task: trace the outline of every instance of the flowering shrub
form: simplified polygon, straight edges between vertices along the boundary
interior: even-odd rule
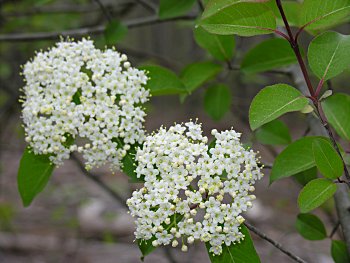
[[[182,250],[187,251],[185,240],[190,244],[197,240],[211,243],[210,252],[217,255],[222,253],[222,243],[229,245],[240,241],[244,237],[238,229],[244,220],[240,214],[252,206],[251,201],[256,198],[248,192],[254,191],[254,182],[262,177],[255,153],[251,150],[246,150],[240,143],[240,134],[232,130],[220,132],[212,129],[212,134],[215,138],[215,146],[208,147],[208,138],[202,135],[201,125],[193,122],[188,122],[183,125],[177,124],[168,129],[162,128],[157,132],[147,137],[142,148],[137,150],[136,159],[138,163],[136,171],[138,177],[143,177],[145,181],[144,187],[134,192],[132,197],[127,202],[132,215],[136,217],[137,229],[135,233],[137,239],[146,240],[152,239],[152,246],[172,244],[173,248],[178,245],[178,239],[182,239]]]
[[[197,61],[185,66],[179,74],[159,65],[143,65],[147,72],[132,68],[126,57],[111,49],[102,51],[95,48],[91,40],[61,42],[49,51],[39,52],[33,60],[24,66],[25,81],[23,107],[23,118],[28,146],[22,157],[18,175],[19,192],[26,207],[45,186],[55,166],[61,164],[74,150],[82,153],[88,169],[108,163],[115,169],[121,168],[130,178],[144,180],[144,186],[133,193],[127,204],[136,220],[136,239],[144,257],[158,246],[170,244],[175,247],[180,243],[183,251],[188,249],[187,245],[197,240],[205,242],[212,262],[261,263],[260,258],[254,247],[248,229],[269,242],[296,262],[306,263],[301,259],[245,221],[241,214],[252,206],[254,182],[262,177],[261,167],[270,168],[270,184],[289,177],[299,182],[302,188],[298,197],[299,214],[295,218],[297,231],[305,238],[311,240],[332,239],[331,253],[335,263],[350,262],[350,240],[349,195],[350,180],[348,146],[350,139],[350,95],[336,93],[329,81],[347,70],[350,64],[350,36],[326,30],[346,21],[350,14],[350,0],[323,1],[319,0],[287,1],[276,0],[224,1],[219,0],[199,1],[160,0],[156,7],[153,1],[132,1],[156,13],[149,17],[119,22],[114,21],[101,1],[96,1],[109,22],[104,31],[105,40],[114,44],[132,28],[177,20],[192,20],[196,25],[184,22],[183,27],[193,25],[194,40],[207,54],[211,61]],[[208,145],[208,138],[202,135],[201,125],[193,122],[174,125],[168,129],[162,128],[148,136],[143,128],[145,113],[141,105],[147,101],[150,95],[179,95],[182,102],[199,88],[205,87],[203,99],[204,110],[213,120],[219,120],[231,109],[232,103],[230,73],[234,70],[240,70],[231,76],[262,73],[277,74],[290,84],[279,83],[261,88],[250,104],[248,116],[236,116],[242,120],[249,119],[252,142],[270,146],[285,145],[283,151],[267,149],[276,157],[272,165],[260,165],[254,152],[243,147],[240,142],[240,134],[232,130],[220,132],[213,130],[214,141]],[[291,112],[302,114],[314,113],[315,120],[304,118],[308,123],[303,136],[293,141],[287,125],[278,118]],[[338,213],[337,223],[329,235],[321,219],[312,213],[333,196],[336,204],[334,213],[327,208],[326,215]],[[247,51],[249,43],[236,53],[234,36],[244,37],[267,35],[256,39],[261,42]],[[305,33],[310,33],[313,38],[304,52],[298,42]],[[333,238],[340,224],[345,242]],[[22,35],[25,40],[51,35],[42,33],[32,36]],[[164,64],[171,62],[157,53],[155,58]],[[8,37],[0,36],[0,40],[9,39],[20,40],[21,34]],[[116,193],[99,181],[100,186],[116,197]],[[88,29],[69,31],[83,35]],[[257,86],[265,79],[252,78]],[[97,34],[104,24],[91,29]],[[307,136],[310,131],[320,136]],[[249,77],[239,83],[244,86]],[[192,9],[194,15],[185,16]]]
[[[144,72],[132,67],[127,60],[127,56],[111,49],[102,51],[95,48],[91,40],[84,39],[77,42],[68,41],[59,43],[51,49],[45,52],[39,52],[32,61],[25,64],[23,71],[26,84],[24,88],[23,117],[26,139],[35,154],[49,154],[51,161],[57,165],[62,164],[63,160],[68,159],[71,152],[77,151],[82,153],[88,169],[108,163],[114,168],[120,167],[121,160],[132,145],[142,143],[144,136],[143,124],[145,115],[142,104],[148,101],[149,93],[143,86],[148,81]],[[72,141],[78,138],[82,139],[81,145],[79,140]]]

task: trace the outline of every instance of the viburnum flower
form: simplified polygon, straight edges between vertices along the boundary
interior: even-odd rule
[[[136,159],[138,163],[136,170],[137,176],[143,178],[145,182],[142,188],[133,192],[132,196],[127,202],[132,216],[136,217],[136,238],[142,242],[152,239],[152,246],[172,244],[175,248],[181,242],[183,251],[187,251],[187,245],[199,240],[211,244],[210,252],[216,255],[222,254],[222,244],[230,245],[241,241],[244,237],[240,230],[240,226],[245,220],[240,214],[251,207],[255,196],[250,193],[255,189],[253,185],[262,175],[256,155],[252,150],[246,150],[240,143],[240,134],[233,130],[222,131],[212,130],[215,142],[208,146],[208,138],[202,135],[201,125],[193,122],[188,122],[182,125],[177,124],[167,129],[162,127],[155,133],[146,137],[144,144],[137,150]]]
[[[94,42],[85,38],[80,41],[74,42],[69,40],[60,42],[47,51],[37,53],[35,57],[24,65],[23,72],[25,82],[23,102],[23,119],[26,136],[26,140],[35,154],[48,154],[52,162],[58,165],[62,164],[63,160],[68,159],[71,152],[77,151],[82,153],[88,169],[108,163],[114,168],[119,168],[121,160],[132,145],[142,143],[145,136],[143,124],[146,113],[141,105],[148,101],[150,94],[143,86],[148,81],[145,72],[132,67],[127,60],[127,56],[112,49],[100,50],[94,47]]]

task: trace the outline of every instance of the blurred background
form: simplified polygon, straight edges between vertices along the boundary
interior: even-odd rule
[[[90,35],[97,47],[114,46],[119,51],[127,54],[133,66],[137,66],[151,63],[161,65],[178,73],[189,63],[212,60],[195,42],[193,35],[194,21],[200,10],[200,6],[196,4],[188,14],[180,19],[158,20],[156,12],[158,1],[144,0],[24,0],[0,0],[0,262],[13,263],[66,262],[89,263],[126,263],[141,262],[138,247],[133,241],[133,219],[128,215],[123,203],[139,185],[129,183],[128,178],[121,173],[111,174],[107,168],[86,172],[78,159],[70,160],[56,170],[45,190],[38,196],[30,207],[24,209],[19,196],[16,181],[18,165],[25,146],[18,99],[23,82],[20,75],[22,65],[35,55],[35,50],[46,49],[58,41],[60,35],[79,38]],[[219,121],[214,121],[204,109],[204,95],[210,81],[195,91],[182,102],[178,96],[167,96],[153,97],[147,106],[148,114],[146,125],[147,131],[153,131],[163,124],[168,126],[176,122],[199,118],[208,137],[212,128],[220,130],[232,127],[243,133],[243,141],[259,151],[264,163],[270,163],[283,147],[264,146],[257,142],[248,125],[248,109],[253,96],[264,86],[280,82],[291,83],[291,79],[282,72],[269,72],[264,74],[246,75],[236,70],[244,53],[250,48],[266,37],[236,38],[235,55],[230,69],[225,63],[221,63],[226,69],[216,78],[229,86],[232,98],[230,109]],[[258,183],[254,207],[245,215],[248,221],[298,255],[311,263],[325,263],[332,262],[330,255],[330,240],[310,242],[302,238],[295,229],[295,222],[298,211],[296,204],[297,193],[301,187],[294,179],[280,180],[269,187],[268,180],[269,170],[265,170],[266,177]],[[146,258],[144,262],[209,262],[204,246],[198,243],[185,254],[177,249],[158,249]],[[293,262],[268,243],[251,233],[263,263]],[[308,132],[306,122],[300,114],[290,114],[283,119],[290,129],[293,140]],[[316,213],[326,223],[328,234],[336,223],[334,205],[331,200]],[[105,31],[105,27],[112,22],[129,25],[128,32],[111,39]],[[339,90],[344,89],[349,80],[344,73],[332,85]],[[118,194],[112,194],[104,189],[106,185]],[[340,29],[349,32],[347,25]]]

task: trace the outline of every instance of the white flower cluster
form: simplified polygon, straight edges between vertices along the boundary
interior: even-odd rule
[[[138,150],[136,156],[138,163],[136,170],[138,177],[144,177],[145,183],[143,188],[134,192],[131,198],[127,202],[132,216],[136,217],[136,238],[140,240],[152,240],[152,246],[167,245],[171,243],[173,247],[177,246],[181,239],[183,252],[188,250],[186,243],[191,244],[196,240],[210,243],[210,252],[216,255],[222,254],[222,244],[229,245],[240,241],[244,237],[240,231],[240,226],[245,220],[240,214],[252,206],[251,202],[256,197],[249,192],[254,191],[253,183],[262,176],[255,153],[251,150],[247,150],[240,144],[240,134],[232,130],[220,132],[212,129],[212,134],[215,138],[215,147],[207,146],[208,138],[202,135],[201,124],[189,122],[183,125],[177,124],[167,129],[161,127],[159,131],[150,136],[146,137],[143,147]]]
[[[45,52],[40,52],[36,54],[35,58],[24,65],[23,73],[26,84],[24,88],[23,111],[23,118],[26,135],[26,140],[36,154],[49,154],[52,162],[58,165],[62,163],[64,159],[68,159],[71,152],[77,151],[82,153],[88,169],[108,163],[114,168],[119,168],[121,160],[131,146],[137,143],[142,143],[145,136],[143,125],[145,114],[142,104],[148,101],[150,94],[143,86],[147,81],[147,77],[144,72],[132,67],[127,60],[127,56],[111,49],[101,50],[94,47],[93,41],[83,39],[77,42],[69,41],[58,42],[56,46]]]

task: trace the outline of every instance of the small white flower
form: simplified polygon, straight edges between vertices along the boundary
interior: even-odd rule
[[[58,43],[48,51],[38,53],[33,59],[24,65],[23,73],[26,84],[24,88],[23,119],[27,141],[35,154],[50,154],[50,160],[57,165],[62,164],[64,160],[69,158],[70,152],[77,151],[83,154],[87,168],[97,167],[108,163],[114,168],[120,168],[121,160],[133,144],[141,144],[145,136],[143,124],[146,113],[140,105],[148,101],[150,93],[143,87],[147,81],[147,77],[143,71],[132,68],[126,56],[112,49],[100,50],[95,48],[92,40],[83,39],[77,42],[67,41]],[[78,146],[80,140],[85,142]]]
[[[210,252],[219,255],[222,251],[222,244],[228,245],[240,241],[244,236],[239,232],[239,227],[245,220],[240,214],[250,208],[255,197],[249,193],[254,190],[253,184],[263,176],[256,160],[256,155],[253,151],[244,149],[240,142],[240,134],[232,130],[220,132],[213,129],[212,133],[216,141],[215,146],[208,152],[207,137],[202,135],[201,125],[193,122],[188,122],[183,125],[177,124],[166,130],[163,126],[155,133],[147,137],[142,147],[137,150],[136,157],[138,164],[136,171],[138,177],[144,176],[145,180],[144,188],[137,190],[127,202],[132,216],[136,217],[136,238],[147,240],[155,237],[158,245],[166,245],[171,243],[174,247],[178,245],[177,239],[182,238],[182,251],[187,251],[188,247],[184,242],[191,244],[197,240],[210,243]]]

